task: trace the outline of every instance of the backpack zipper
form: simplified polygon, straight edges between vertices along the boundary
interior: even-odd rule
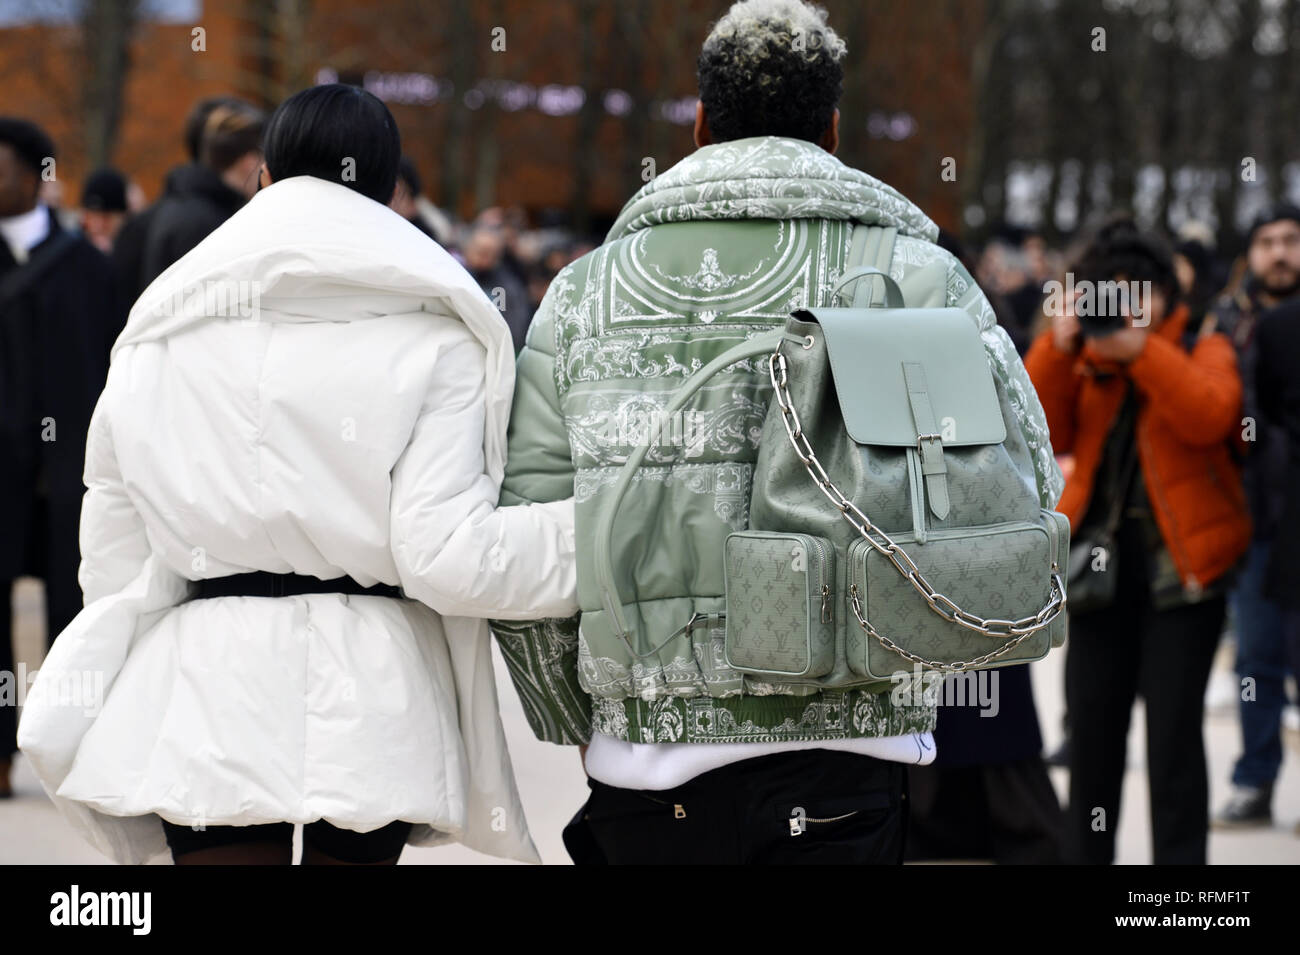
[[[829,547],[822,539],[811,535],[801,534],[797,537],[803,542],[810,552],[815,551],[819,559],[818,578],[819,594],[821,599],[820,610],[820,623],[832,623],[831,589],[827,579],[828,567],[830,560],[828,553]]]

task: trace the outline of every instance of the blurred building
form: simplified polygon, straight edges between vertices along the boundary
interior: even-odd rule
[[[155,197],[166,170],[183,159],[179,125],[192,102],[203,96],[229,92],[268,106],[307,84],[333,80],[363,84],[390,104],[431,199],[464,215],[492,204],[520,204],[536,215],[552,210],[580,227],[601,227],[645,180],[689,153],[695,96],[694,59],[712,21],[727,9],[727,0],[404,0],[375,4],[350,0],[135,0],[0,0],[0,113],[28,116],[45,124],[61,150],[58,172],[68,202],[78,196],[81,177],[98,163],[111,160]],[[972,116],[970,38],[983,20],[983,0],[938,0],[923,4],[868,0],[825,0],[833,25],[850,45],[840,131],[842,158],[894,184],[947,226],[956,226],[961,189],[941,173],[945,157],[961,168]]]

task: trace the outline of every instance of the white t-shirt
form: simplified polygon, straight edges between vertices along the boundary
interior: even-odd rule
[[[46,206],[38,203],[34,209],[21,215],[0,219],[0,235],[9,247],[16,262],[22,264],[27,260],[29,251],[45,239],[49,233],[49,219]]]
[[[589,776],[607,785],[635,790],[661,790],[674,788],[703,773],[739,761],[768,755],[813,749],[822,749],[853,753],[917,765],[929,765],[936,755],[932,733],[914,733],[899,736],[834,740],[815,740],[762,743],[685,743],[647,744],[626,742],[604,734],[594,734],[585,757],[585,767]]]

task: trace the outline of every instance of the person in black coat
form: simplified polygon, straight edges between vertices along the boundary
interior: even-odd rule
[[[44,171],[53,168],[54,148],[47,136],[31,122],[0,117],[0,505],[4,529],[0,540],[0,671],[14,673],[10,598],[13,579],[31,574],[45,581],[47,635],[52,640],[82,608],[82,597],[77,578],[80,557],[78,536],[85,444],[90,417],[106,378],[111,346],[124,324],[125,315],[109,260],[83,237],[64,230],[53,213],[37,199]],[[9,761],[16,748],[15,701],[0,701],[0,797],[8,794]]]
[[[526,287],[503,261],[505,246],[502,230],[489,226],[477,226],[472,229],[463,249],[464,264],[467,270],[500,311],[511,331],[516,354],[522,349],[532,314],[531,306]]]
[[[127,219],[118,233],[111,256],[123,298],[128,306],[135,301],[151,281],[145,279],[144,259],[145,247],[151,225],[161,203],[161,199]],[[198,163],[205,124],[213,111],[220,106],[236,106],[243,102],[227,95],[201,99],[191,110],[184,123],[183,140],[188,157],[188,163],[170,170],[164,179],[163,198],[175,194],[178,188],[176,178],[184,168]]]
[[[1286,469],[1281,516],[1274,535],[1274,543],[1265,572],[1263,595],[1282,606],[1288,658],[1293,675],[1300,681],[1300,376],[1296,372],[1296,359],[1300,354],[1300,300],[1291,300],[1266,312],[1260,317],[1257,335],[1258,342],[1255,377],[1258,408],[1262,419],[1280,427],[1286,446]]]
[[[260,147],[265,117],[260,110],[243,102],[232,105],[219,105],[208,116],[202,132],[199,161],[173,171],[168,178],[168,192],[159,202],[153,214],[144,246],[141,278],[145,286],[197,245],[242,206],[257,189],[257,170],[261,163]]]
[[[906,861],[988,860],[999,864],[1060,864],[1065,818],[1042,756],[1042,742],[1028,666],[1011,666],[962,674],[950,674],[935,691],[939,706],[934,738],[937,754],[930,766],[909,766],[910,814]]]

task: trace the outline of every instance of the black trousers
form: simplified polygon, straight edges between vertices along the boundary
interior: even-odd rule
[[[565,846],[576,864],[901,864],[907,828],[907,766],[860,755],[826,750],[808,750],[743,760],[705,773],[674,789],[647,791],[620,789],[589,779],[590,797],[564,831]]]
[[[0,760],[11,759],[16,752],[17,706],[19,692],[12,635],[12,598],[13,580],[0,580],[0,673],[11,673],[13,682],[13,696],[0,698]]]
[[[1041,755],[1022,760],[958,767],[918,766],[909,767],[911,816],[906,856],[908,861],[988,860],[998,864],[1052,865],[1061,863],[1061,839],[1064,816]]]
[[[397,821],[366,833],[335,827],[321,819],[303,826],[303,844],[342,862],[357,864],[374,864],[400,855],[412,827],[410,822]],[[179,826],[160,819],[168,845],[174,858],[198,850],[232,845],[268,842],[292,844],[294,825],[286,822],[246,826],[213,826],[200,830],[187,826]]]
[[[1225,602],[1221,596],[1162,612],[1151,608],[1141,561],[1121,537],[1116,602],[1102,611],[1071,616],[1066,669],[1066,698],[1071,719],[1070,784],[1067,831],[1067,862],[1109,865],[1113,860],[1132,706],[1139,694],[1144,701],[1147,733],[1146,752],[1154,864],[1206,864],[1209,809],[1207,767],[1203,736],[1203,699],[1224,620]]]

